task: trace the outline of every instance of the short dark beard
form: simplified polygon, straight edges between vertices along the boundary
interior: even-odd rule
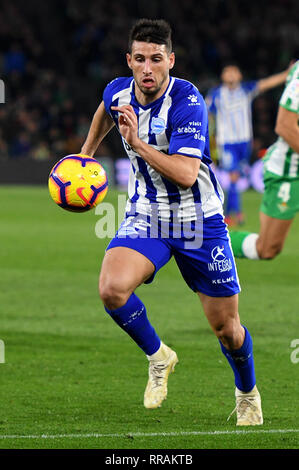
[[[161,82],[156,89],[152,91],[147,89],[143,90],[139,85],[137,81],[136,79],[135,82],[141,92],[148,97],[153,97],[159,93],[163,85],[167,79],[168,77],[168,75],[166,75],[164,79]]]

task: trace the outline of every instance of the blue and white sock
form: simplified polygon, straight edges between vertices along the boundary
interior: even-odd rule
[[[145,306],[133,292],[125,305],[115,310],[110,310],[105,307],[106,311],[113,319],[135,342],[145,353],[145,354],[149,356],[157,352],[160,347],[161,341],[148,319]]]
[[[241,391],[246,393],[251,391],[254,387],[256,383],[254,364],[253,351],[253,346],[251,337],[247,329],[243,326],[245,332],[245,336],[243,344],[240,349],[234,350],[230,350],[226,349],[220,341],[219,342],[223,353],[226,357],[234,373],[235,377],[235,384],[237,388]]]

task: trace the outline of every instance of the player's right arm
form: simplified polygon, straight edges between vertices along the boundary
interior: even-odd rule
[[[105,108],[104,101],[102,101],[96,111],[93,117],[89,131],[86,139],[82,147],[81,152],[83,154],[92,157],[95,153],[99,145],[105,137],[115,124],[112,118],[107,112]]]

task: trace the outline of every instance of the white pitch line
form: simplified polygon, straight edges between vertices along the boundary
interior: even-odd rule
[[[228,431],[230,430],[200,431],[192,431],[170,432],[157,432],[153,433],[131,432],[120,434],[113,434],[89,433],[83,434],[84,433],[66,434],[58,434],[50,435],[52,434],[30,435],[0,435],[0,439],[56,439],[71,438],[75,439],[88,438],[123,438],[146,437],[171,437],[194,436],[224,435],[237,435],[260,434],[272,434],[276,433],[280,434],[291,433],[299,433],[299,429],[275,429],[265,430],[262,429],[258,430],[236,430]]]

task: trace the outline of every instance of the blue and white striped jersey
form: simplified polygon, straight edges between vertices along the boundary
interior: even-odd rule
[[[131,169],[128,188],[129,197],[126,209],[128,213],[133,203],[138,213],[151,215],[151,205],[158,205],[158,214],[161,219],[170,220],[170,205],[174,203],[178,204],[178,217],[184,221],[197,220],[197,204],[201,204],[201,209],[204,218],[223,213],[223,192],[210,166],[211,161],[209,150],[208,122],[206,105],[202,96],[194,85],[185,80],[171,77],[167,90],[161,97],[146,106],[142,106],[135,98],[135,83],[133,77],[120,77],[109,83],[104,90],[103,97],[105,108],[118,127],[118,112],[110,110],[112,106],[132,105],[138,118],[139,137],[154,148],[166,154],[171,158],[175,158],[175,154],[180,154],[195,158],[200,158],[201,162],[198,177],[194,185],[188,189],[182,189],[162,176],[143,160],[126,141],[122,138],[124,146],[131,163]]]
[[[208,107],[208,111],[216,116],[216,140],[218,145],[250,142],[252,138],[252,101],[258,95],[257,81],[252,81],[248,82],[242,82],[236,89],[230,89],[225,85],[218,86],[210,91],[205,99]]]

